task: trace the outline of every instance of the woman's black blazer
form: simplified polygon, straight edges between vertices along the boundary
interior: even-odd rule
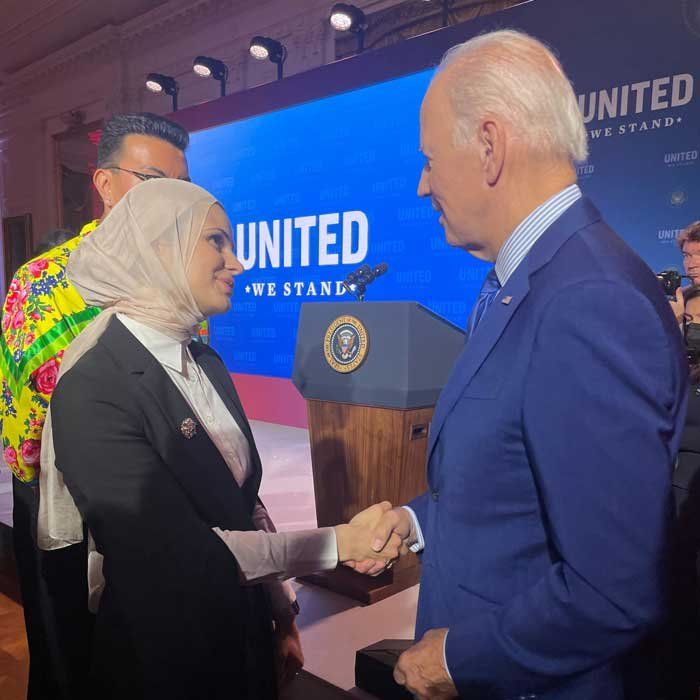
[[[163,368],[115,317],[98,342],[59,382],[51,402],[56,463],[104,559],[106,586],[97,617],[90,677],[91,695],[96,698],[192,700],[201,698],[262,700],[275,697],[270,614],[261,586],[241,587],[235,558],[211,528],[253,530],[251,518],[261,477],[261,464],[247,420],[227,369],[214,351],[196,342],[191,345],[194,358],[211,381],[250,443],[253,473],[240,489],[224,460]],[[195,424],[194,435],[186,426]]]

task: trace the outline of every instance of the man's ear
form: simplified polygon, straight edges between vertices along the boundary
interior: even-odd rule
[[[492,120],[486,120],[480,125],[479,132],[479,144],[483,167],[487,183],[490,187],[496,185],[500,178],[503,170],[506,154],[506,139],[505,132],[502,126],[499,122]]]
[[[113,175],[108,169],[98,168],[93,175],[93,183],[97,191],[103,202],[105,209],[109,210],[115,205],[115,198],[113,190]]]

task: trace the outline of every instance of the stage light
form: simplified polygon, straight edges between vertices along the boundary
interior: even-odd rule
[[[269,60],[277,65],[277,75],[278,79],[282,79],[283,75],[283,65],[287,57],[287,49],[281,42],[268,37],[256,36],[250,41],[249,51],[252,57],[258,60]]]
[[[329,22],[333,28],[337,31],[345,32],[349,31],[357,34],[358,40],[358,52],[362,51],[364,47],[364,42],[365,32],[367,28],[367,22],[365,13],[360,9],[353,5],[345,3],[336,3],[332,8],[329,17]]]
[[[173,113],[178,110],[178,98],[179,86],[175,79],[169,76],[157,73],[149,73],[146,79],[146,85],[147,89],[156,94],[166,94],[172,96]]]
[[[226,84],[228,77],[228,67],[220,60],[204,56],[197,56],[193,63],[193,71],[199,76],[203,78],[212,78],[220,82],[221,96],[225,96]]]
[[[366,27],[366,18],[364,12],[353,5],[345,3],[336,3],[331,10],[329,20],[332,27],[338,31],[358,31],[362,26]]]

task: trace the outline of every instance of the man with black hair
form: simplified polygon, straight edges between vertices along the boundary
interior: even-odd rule
[[[141,181],[163,177],[189,180],[185,151],[189,143],[189,134],[177,124],[151,113],[116,115],[104,125],[98,147],[97,169],[92,179],[104,203],[104,217],[126,192]]]
[[[84,543],[49,552],[40,552],[35,539],[39,496],[38,478],[42,428],[64,350],[99,311],[86,305],[64,274],[69,255],[101,221],[97,219],[85,225],[78,235],[42,254],[20,267],[11,283],[3,309],[0,343],[0,374],[2,378],[2,434],[4,459],[13,473],[13,537],[30,653],[29,700],[75,700],[84,696],[83,684],[89,664],[92,618],[87,609],[86,552]],[[180,125],[152,113],[115,115],[104,125],[98,149],[98,160],[93,182],[104,204],[103,219],[129,189],[144,180],[165,177],[189,180],[185,152],[190,136]]]

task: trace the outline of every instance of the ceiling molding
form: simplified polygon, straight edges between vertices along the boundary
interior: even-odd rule
[[[11,74],[0,74],[0,112],[14,109],[17,105],[57,84],[57,77],[71,71],[77,72],[80,66],[113,65],[115,56],[123,61],[125,55],[130,57],[156,45],[162,44],[184,34],[191,34],[214,21],[228,19],[236,22],[243,13],[260,12],[262,6],[274,0],[171,0],[119,25],[109,24]],[[272,22],[272,26],[260,27],[260,31],[277,32],[293,44],[294,64],[298,61],[305,66],[334,59],[332,53],[326,57],[325,45],[330,36],[325,18],[327,6],[331,0],[315,0],[303,11]],[[362,4],[367,9],[396,5],[399,0],[371,0]],[[243,54],[247,49],[232,27],[231,36],[232,47],[240,43]],[[183,71],[189,73],[189,58],[187,64]]]
[[[112,57],[115,52],[126,50],[141,40],[152,40],[168,34],[175,26],[180,31],[221,12],[242,4],[242,0],[171,0],[171,1],[144,13],[120,25],[106,25],[65,47],[9,75],[0,78],[0,103],[13,96],[19,88],[25,88],[29,85],[36,85],[36,89],[43,86],[46,78],[71,68],[78,63],[86,61],[93,61],[98,54],[104,58]]]
[[[59,20],[86,5],[88,0],[45,0],[37,5],[20,19],[10,24],[11,19],[6,19],[0,38],[10,45],[28,42],[45,27],[53,25]]]
[[[9,76],[9,85],[14,86],[33,81],[47,74],[59,71],[76,62],[92,58],[97,51],[103,50],[113,45],[120,40],[120,33],[119,28],[113,25],[106,25],[100,29],[57,51],[17,71]]]
[[[120,26],[123,41],[128,45],[144,38],[149,39],[155,34],[169,33],[173,27],[183,30],[210,17],[243,4],[240,0],[172,0],[167,3],[136,17]]]

